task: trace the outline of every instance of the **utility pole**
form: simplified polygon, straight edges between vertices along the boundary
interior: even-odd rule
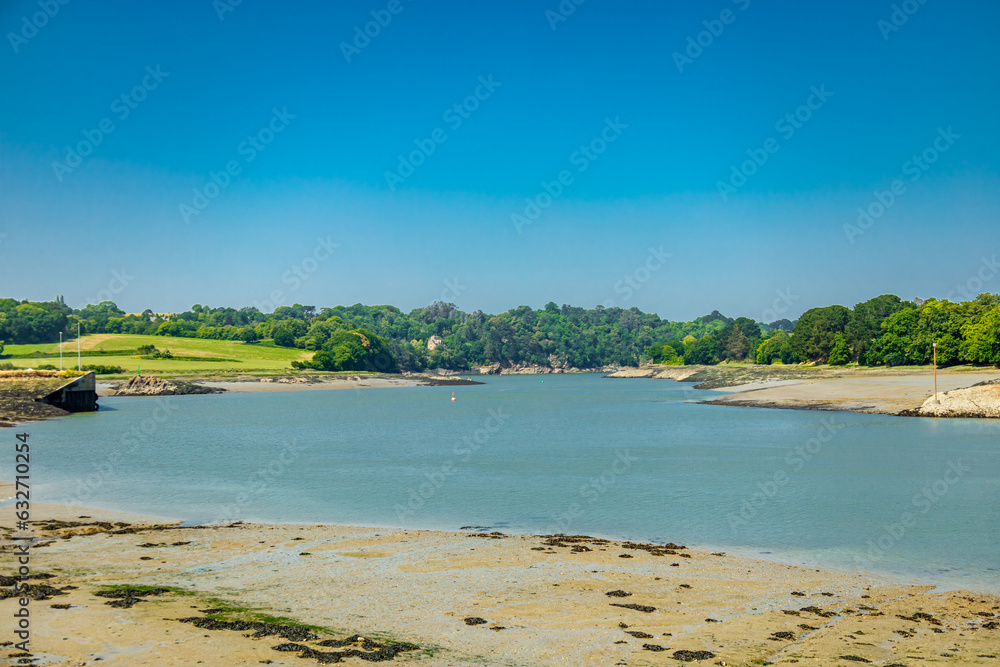
[[[78,371],[82,371],[81,356],[82,356],[81,352],[80,331],[80,324],[79,320],[77,325],[78,333]]]
[[[64,370],[63,369],[63,333],[65,332],[60,332],[60,341],[59,345],[60,359],[60,371]]]
[[[936,357],[937,345],[936,341],[933,345],[933,353],[934,375],[934,399],[935,403],[939,403],[938,397],[937,380],[937,366]]]

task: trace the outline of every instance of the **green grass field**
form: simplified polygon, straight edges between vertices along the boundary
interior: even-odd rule
[[[292,361],[310,359],[313,353],[305,350],[244,344],[243,342],[169,337],[115,334],[94,334],[81,337],[80,346],[84,352],[91,350],[132,350],[144,345],[153,345],[160,350],[168,350],[175,355],[188,357],[223,358],[234,360],[225,362],[169,359],[140,359],[137,354],[119,355],[83,356],[81,363],[120,366],[130,372],[140,369],[145,374],[203,374],[210,373],[231,374],[243,372],[272,373],[290,371]],[[30,344],[26,345],[5,345],[4,356],[35,353],[50,354],[59,352],[59,344]],[[59,365],[58,357],[3,358],[18,368],[35,368],[43,364]],[[75,340],[63,344],[63,368],[77,368],[77,344]]]

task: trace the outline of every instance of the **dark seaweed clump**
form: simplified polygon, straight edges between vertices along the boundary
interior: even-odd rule
[[[118,589],[98,591],[94,594],[101,597],[114,598],[105,603],[106,604],[114,607],[125,608],[130,608],[139,602],[146,602],[145,598],[149,596],[155,596],[171,592],[165,588],[144,589],[122,588]]]
[[[715,657],[715,654],[709,651],[697,651],[679,650],[674,652],[673,657],[676,660],[686,662],[711,659]]]
[[[613,606],[634,610],[646,613],[651,613],[657,610],[655,607],[635,604],[609,603]]]
[[[14,585],[21,580],[15,577],[2,577],[3,580],[0,585],[11,587],[9,588],[0,589],[0,599],[5,599],[13,597],[26,597],[38,601],[51,599],[52,596],[68,594],[61,590],[45,584],[26,584],[19,588]]]
[[[201,629],[218,630],[232,630],[244,632],[252,631],[254,638],[276,635],[293,642],[314,640],[320,638],[316,634],[300,626],[246,621],[224,621],[203,617],[190,617],[178,619],[180,622],[189,623]]]
[[[323,664],[341,663],[345,658],[356,657],[369,662],[380,662],[394,660],[399,653],[415,650],[416,646],[409,644],[382,644],[363,637],[359,635],[354,635],[344,640],[325,640],[318,643],[319,646],[341,648],[345,649],[340,651],[320,651],[301,644],[291,643],[281,644],[271,647],[275,650],[285,652],[298,652],[301,658],[313,659]],[[353,645],[358,648],[345,648]]]

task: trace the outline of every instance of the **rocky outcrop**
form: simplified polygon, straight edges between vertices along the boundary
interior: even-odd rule
[[[258,380],[262,383],[297,384],[313,384],[321,382],[319,378],[311,376],[292,376],[290,377],[263,377]],[[351,380],[360,380],[359,376],[353,376]]]
[[[700,371],[699,367],[687,366],[674,366],[661,369],[654,375],[654,379],[672,379],[676,381],[689,381]]]
[[[620,370],[620,367],[616,365],[609,365],[598,368],[580,368],[571,366],[553,367],[534,364],[514,364],[510,366],[501,368],[497,365],[496,371],[488,374],[519,375],[551,374],[590,373],[598,372],[605,373],[612,373]]]
[[[970,387],[958,389],[938,394],[937,398],[932,397],[928,399],[918,408],[901,412],[903,416],[941,417],[950,418],[956,417],[989,418],[1000,418],[1000,379],[981,383]]]
[[[639,378],[662,379],[672,379],[678,381],[685,381],[689,379],[701,370],[701,367],[689,366],[681,366],[669,367],[658,366],[654,367],[626,367],[611,373],[605,377],[612,378]]]
[[[649,368],[640,368],[631,367],[621,369],[606,376],[608,378],[651,378],[656,374],[656,370]]]
[[[108,390],[108,396],[159,396],[224,393],[225,389],[214,387],[207,387],[188,382],[177,380],[170,380],[153,377],[136,375]]]

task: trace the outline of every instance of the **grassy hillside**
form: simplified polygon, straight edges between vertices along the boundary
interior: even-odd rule
[[[292,361],[310,359],[313,353],[298,349],[252,345],[237,341],[225,341],[201,339],[119,334],[96,334],[84,336],[80,342],[82,351],[130,351],[119,355],[83,356],[83,364],[101,364],[121,367],[132,373],[140,367],[143,373],[151,373],[273,372],[289,370]],[[26,345],[6,345],[4,355],[18,355],[36,353],[50,355],[59,353],[59,344],[30,344]],[[191,357],[202,357],[206,359],[140,359],[134,350],[144,345],[152,345],[161,350],[168,350],[176,356]],[[46,356],[4,359],[18,368],[36,368],[44,363],[58,366],[58,357]],[[76,368],[77,344],[75,340],[63,344],[64,368]],[[223,358],[231,361],[209,361],[214,358]]]

